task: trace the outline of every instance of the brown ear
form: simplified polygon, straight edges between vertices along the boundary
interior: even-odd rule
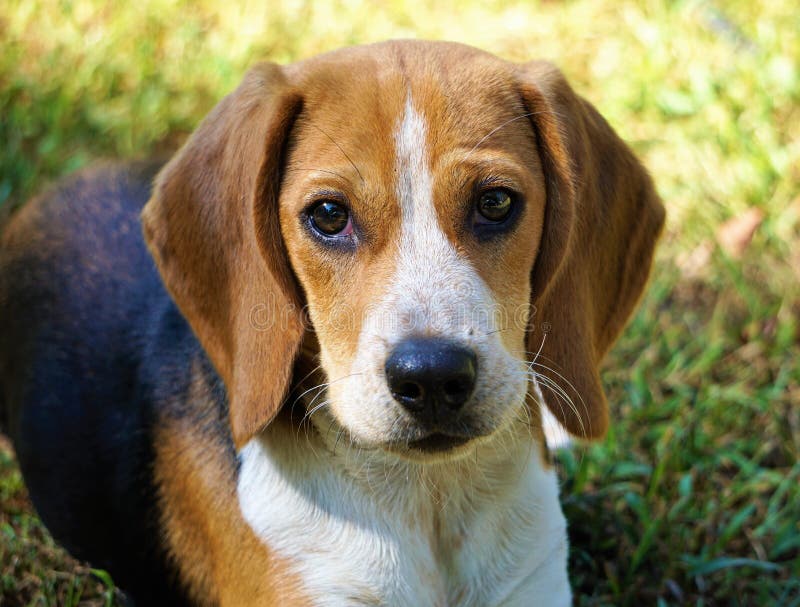
[[[646,171],[596,110],[572,90],[560,72],[549,63],[537,62],[523,65],[520,77],[521,93],[535,130],[547,182],[547,199],[542,240],[532,275],[532,301],[535,311],[526,349],[539,354],[533,369],[545,378],[541,382],[550,411],[571,434],[585,438],[601,438],[608,428],[608,407],[599,376],[600,363],[626,323],[640,297],[650,271],[654,247],[664,223],[665,212]]]
[[[299,95],[292,91],[279,67],[263,63],[248,72],[241,85],[214,108],[180,151],[158,175],[153,195],[141,214],[145,238],[167,288],[197,336],[226,385],[229,401],[231,429],[238,448],[268,423],[278,411],[287,391],[293,362],[303,335],[300,300],[289,268],[278,221],[278,192],[281,180],[281,161],[288,133],[302,103]]]

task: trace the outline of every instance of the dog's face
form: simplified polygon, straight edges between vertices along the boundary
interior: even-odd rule
[[[525,340],[530,301],[530,276],[543,227],[546,187],[532,126],[509,78],[486,78],[483,71],[462,69],[444,60],[434,67],[405,64],[406,72],[390,68],[391,56],[385,62],[359,61],[354,68],[360,77],[324,66],[305,74],[303,114],[293,127],[279,202],[281,231],[293,270],[303,288],[328,384],[326,398],[318,397],[335,422],[361,444],[379,445],[411,455],[467,445],[470,439],[487,436],[522,413],[527,387]]]
[[[586,437],[602,436],[608,420],[597,369],[601,358],[621,330],[643,288],[664,213],[646,173],[590,105],[575,95],[557,71],[547,64],[515,65],[462,45],[405,41],[347,49],[284,68],[259,66],[214,111],[161,174],[143,217],[146,238],[169,290],[194,329],[228,388],[233,436],[239,447],[274,417],[292,386],[291,369],[302,342],[315,344],[327,391],[308,400],[311,418],[326,435],[333,424],[359,443],[418,458],[464,453],[475,441],[488,441],[516,418],[538,424],[537,411],[524,411],[532,372],[552,395],[546,404],[571,433]]]

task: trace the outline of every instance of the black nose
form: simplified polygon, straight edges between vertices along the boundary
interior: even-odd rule
[[[433,422],[444,421],[460,409],[470,397],[475,386],[477,362],[473,351],[457,344],[437,338],[408,338],[396,346],[386,362],[385,371],[389,388],[394,398],[416,417]]]

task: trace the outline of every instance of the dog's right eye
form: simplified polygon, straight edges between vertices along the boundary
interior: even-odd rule
[[[510,191],[504,188],[493,188],[482,193],[479,199],[476,207],[479,217],[476,217],[480,223],[487,222],[498,223],[502,222],[508,218],[513,208],[513,196]]]
[[[308,213],[309,221],[313,229],[324,236],[346,236],[351,234],[353,230],[352,220],[346,207],[338,202],[333,200],[322,200],[314,205]]]

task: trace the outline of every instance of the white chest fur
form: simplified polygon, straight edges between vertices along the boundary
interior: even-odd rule
[[[510,447],[524,450],[517,459],[508,450],[479,448],[475,455],[455,463],[422,465],[385,459],[381,454],[343,449],[336,455],[319,449],[302,438],[280,436],[269,430],[242,448],[238,492],[240,508],[249,525],[271,551],[295,563],[306,592],[319,607],[357,605],[464,607],[569,605],[570,593],[566,570],[567,544],[565,522],[558,500],[556,475],[542,466],[538,448],[529,441]]]

